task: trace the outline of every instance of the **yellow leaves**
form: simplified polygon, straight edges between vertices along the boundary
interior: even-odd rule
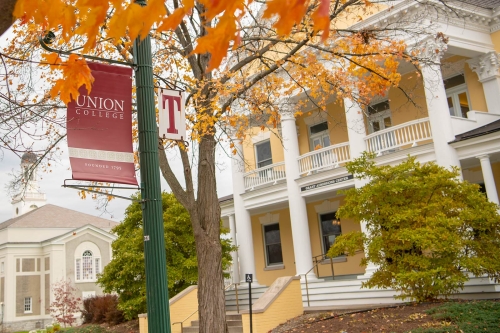
[[[51,97],[56,98],[59,94],[61,100],[67,105],[72,99],[76,99],[79,94],[79,88],[84,85],[89,93],[94,79],[91,74],[91,72],[84,59],[74,54],[70,55],[66,62],[62,61],[58,54],[51,53],[53,54],[43,54],[42,57],[45,61],[40,64],[45,65],[49,64],[51,71],[58,70],[62,71],[63,78],[56,81],[50,92]]]

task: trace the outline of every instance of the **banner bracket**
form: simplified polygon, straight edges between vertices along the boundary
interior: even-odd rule
[[[61,187],[68,188],[85,191],[102,195],[110,196],[135,202],[143,203],[146,200],[138,200],[123,196],[110,193],[105,193],[85,187],[84,185],[76,185],[66,184],[66,180],[71,180],[73,179],[66,179],[65,178],[64,183]],[[107,188],[121,190],[134,190],[138,191],[142,189],[141,188],[137,186],[138,187],[125,187],[103,186],[91,186],[91,188],[101,188],[105,189]]]
[[[50,52],[56,53],[60,55],[62,54],[64,55],[68,55],[75,54],[84,58],[94,60],[103,61],[109,63],[124,65],[129,66],[133,68],[137,68],[137,64],[136,63],[132,63],[115,60],[97,57],[95,56],[87,55],[79,53],[73,53],[70,51],[57,50],[52,48],[47,45],[45,41],[49,42],[49,45],[52,41],[53,40],[51,38],[43,37],[45,38],[39,37],[38,38],[39,42],[42,48]],[[54,34],[53,33],[49,31],[53,36]]]

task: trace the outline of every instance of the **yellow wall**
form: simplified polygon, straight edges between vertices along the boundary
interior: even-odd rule
[[[479,183],[484,182],[483,179],[481,166],[471,167],[473,168],[464,169],[463,172],[464,180],[466,180],[472,183]],[[493,163],[491,164],[494,177],[497,191],[498,194],[500,194],[500,162],[496,162],[498,163]]]
[[[266,333],[280,324],[285,322],[290,319],[303,314],[303,309],[301,289],[300,280],[292,280],[279,294],[265,310],[264,312],[256,311],[258,313],[253,313],[253,317],[252,324],[254,333]],[[250,317],[248,313],[242,313],[243,331],[245,333],[250,333]]]
[[[263,131],[258,127],[252,127],[247,133],[247,135],[242,145],[243,147],[243,154],[246,164],[245,168],[246,172],[256,169],[256,160],[254,144],[252,139],[264,132],[271,132],[269,140],[270,140],[272,156],[272,162],[276,163],[284,161],[284,153],[282,143],[279,137],[277,129],[270,130],[266,127]]]
[[[388,96],[391,112],[393,126],[418,119],[424,118],[428,116],[425,96],[425,92],[421,76],[418,76],[416,72],[411,72],[402,76],[400,83],[401,89],[397,88],[391,88],[389,91]],[[410,97],[412,101],[407,98]]]
[[[184,326],[190,326],[190,322],[198,319],[198,313],[192,313],[198,310],[197,286],[190,286],[182,292],[177,295],[170,300],[170,311],[171,333],[181,333],[181,324],[175,324],[173,323],[184,321],[189,315],[193,314],[189,319],[184,322]],[[147,315],[139,315],[139,327],[140,333],[148,333],[148,328]]]
[[[313,256],[318,256],[323,254],[321,239],[321,235],[319,219],[319,215],[316,211],[315,206],[321,205],[324,201],[325,200],[306,204],[307,210],[312,251]],[[346,262],[333,263],[335,276],[341,275],[358,274],[363,274],[365,271],[364,267],[360,267],[360,262],[363,257],[362,253],[352,256],[348,256]],[[360,231],[360,224],[348,219],[343,219],[341,222],[342,233],[346,233],[354,231]],[[331,276],[331,267],[329,261],[328,263],[319,265],[319,273],[320,277]],[[332,202],[338,202],[339,208],[343,203],[343,197],[333,198],[328,200]]]
[[[348,141],[348,137],[345,112],[343,105],[336,103],[331,103],[327,105],[327,119],[331,146]],[[317,119],[314,124],[318,124],[323,122],[317,113],[322,111],[312,110],[304,113],[303,115],[296,118],[296,124],[299,128],[299,151],[301,155],[311,151],[309,137],[309,127],[304,120],[304,118],[318,116]]]
[[[260,284],[270,286],[278,277],[287,276],[292,276],[296,274],[291,226],[289,210],[287,209],[284,209],[272,212],[269,214],[279,214],[279,221],[272,221],[275,222],[279,222],[284,269],[269,270],[265,270],[266,266],[266,262],[263,235],[263,227],[259,219],[267,214],[255,215],[251,217],[252,223],[252,230],[254,245],[254,253],[257,279]]]
[[[496,52],[500,52],[500,31],[497,31],[493,33],[492,32],[491,37],[492,41]]]
[[[476,111],[481,111],[486,112],[487,110],[486,102],[483,89],[482,84],[478,81],[479,79],[476,73],[472,71],[467,63],[465,63],[463,68],[464,72],[464,76],[468,91],[470,100],[470,109]],[[456,55],[443,60],[443,64],[449,63],[453,63],[465,59],[469,59],[469,58],[461,56]]]
[[[297,274],[294,259],[293,241],[289,211],[288,208],[276,211],[270,212],[271,215],[279,214],[279,221],[272,222],[279,222],[284,268],[272,270],[266,270],[266,263],[263,233],[263,229],[260,219],[268,214],[261,214],[252,216],[252,229],[254,245],[254,252],[257,278],[259,283],[270,286],[278,277],[289,276]],[[314,206],[321,205],[323,201],[306,204],[307,211],[312,251],[313,256],[322,255],[321,235],[319,225],[319,217]],[[364,267],[360,267],[360,262],[363,257],[362,252],[354,256],[348,256],[346,262],[333,263],[335,276],[341,275],[360,274],[364,273]],[[347,219],[341,221],[343,233],[360,230],[360,224]],[[319,270],[320,276],[331,276],[331,267],[329,262],[319,265]],[[343,198],[333,198],[329,201],[338,201],[340,206],[343,204]]]

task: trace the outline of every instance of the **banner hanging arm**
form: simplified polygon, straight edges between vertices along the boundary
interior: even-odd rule
[[[93,60],[102,61],[115,64],[119,64],[129,66],[133,68],[134,68],[138,67],[136,63],[132,63],[115,60],[97,57],[95,56],[87,55],[79,53],[72,53],[73,50],[69,51],[57,50],[50,47],[46,44],[45,40],[47,40],[48,41],[52,39],[46,37],[42,38],[43,37],[38,37],[39,42],[42,48],[50,52],[56,53],[59,54],[68,55],[75,54],[84,58]]]
[[[110,196],[123,199],[128,200],[135,202],[143,203],[146,201],[144,200],[138,200],[123,196],[112,194],[105,193],[90,189],[85,187],[81,185],[76,185],[66,184],[66,180],[71,180],[73,179],[64,179],[64,184],[60,186],[64,188],[69,188],[79,190],[81,190],[97,194]],[[120,190],[135,190],[137,191],[142,189],[139,186],[135,187],[124,187],[104,186],[92,186],[92,188],[108,188]]]

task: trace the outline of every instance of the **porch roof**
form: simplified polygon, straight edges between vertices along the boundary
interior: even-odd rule
[[[466,132],[460,134],[455,136],[455,140],[454,140],[448,143],[451,143],[449,144],[458,142],[463,141],[477,137],[483,136],[488,134],[500,131],[500,120],[496,120],[496,121],[490,123],[486,125],[482,126],[470,131]]]

